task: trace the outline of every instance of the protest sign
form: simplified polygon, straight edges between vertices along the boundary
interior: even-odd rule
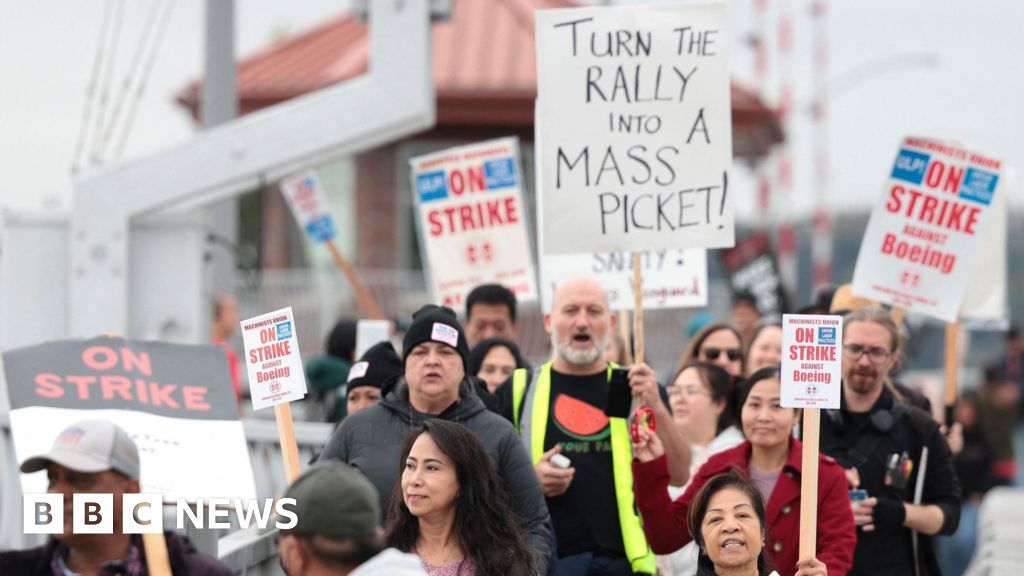
[[[842,317],[825,315],[798,315],[784,314],[783,319],[783,332],[781,374],[781,406],[789,408],[817,408],[836,409],[840,408],[841,390],[842,337]]]
[[[299,225],[315,242],[323,242],[334,239],[336,235],[335,226],[315,172],[310,171],[304,174],[288,179],[282,180],[280,190]]]
[[[379,319],[383,317],[372,295],[359,278],[354,269],[338,248],[334,241],[336,232],[329,208],[322,192],[315,172],[310,171],[304,174],[288,179],[282,180],[280,187],[282,193],[300,227],[305,230],[314,241],[325,245],[340,271],[345,275],[352,287],[359,303],[369,316]]]
[[[11,411],[10,416],[14,446],[18,461],[46,452],[62,430],[81,420],[107,420],[125,429],[138,447],[142,469],[141,488],[143,493],[162,493],[166,500],[207,498],[212,495],[255,499],[255,484],[243,427],[239,419],[225,350],[216,345],[185,345],[101,337],[92,339],[57,341],[5,352],[3,358]],[[44,474],[22,475],[22,488],[26,494],[47,492],[47,480]]]
[[[727,186],[732,154],[727,22],[725,4],[719,1],[681,6],[608,7],[543,10],[535,12],[538,73],[538,96],[536,106],[536,150],[542,233],[546,255],[693,248],[720,248],[734,245],[733,201]]]
[[[784,408],[803,408],[803,431],[799,557],[807,558],[816,556],[819,445],[820,435],[820,409],[836,409],[840,407],[842,388],[841,378],[843,319],[837,316],[821,315],[796,315],[784,314],[783,319],[782,363],[780,372],[781,402]]]
[[[903,140],[882,196],[872,213],[858,257],[853,280],[853,294],[881,301],[935,317],[947,322],[955,322],[962,303],[981,232],[985,229],[1002,180],[1002,164],[999,160],[971,151],[960,145],[922,138],[908,137]]]
[[[736,247],[721,251],[721,258],[724,268],[730,276],[730,282],[734,294],[748,292],[754,296],[758,310],[762,315],[783,313],[788,310],[788,303],[785,289],[782,282],[776,258],[771,248],[771,243],[767,234],[762,231],[746,236],[737,242]]]
[[[306,384],[296,334],[292,309],[289,307],[242,321],[241,325],[250,390],[254,411],[304,398],[306,392]]]
[[[471,288],[483,283],[499,283],[510,289],[520,302],[536,300],[536,279],[525,220],[518,142],[514,137],[458,147],[411,159],[413,195],[417,210],[423,260],[428,266],[434,300],[447,306],[459,307]]]
[[[995,196],[990,209],[991,214],[981,235],[961,307],[959,317],[966,328],[977,330],[986,329],[1004,330],[1008,327],[1007,276],[1007,194],[1003,192]]]
[[[646,309],[658,309],[700,307],[707,306],[708,289],[706,251],[702,249],[686,250],[663,250],[641,253],[641,260],[644,280],[642,307]],[[611,310],[626,310],[634,308],[634,272],[631,258],[628,253],[617,252],[585,255],[542,255],[541,260],[541,292],[543,309],[550,312],[553,302],[555,290],[560,283],[579,277],[593,278],[606,290]]]

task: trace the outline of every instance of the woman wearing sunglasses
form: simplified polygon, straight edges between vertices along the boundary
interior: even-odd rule
[[[666,457],[657,437],[644,430],[640,431],[640,442],[634,444],[634,488],[637,505],[643,517],[643,527],[652,550],[657,554],[671,553],[694,539],[686,520],[697,492],[714,476],[736,467],[757,485],[767,504],[767,537],[764,545],[770,561],[782,576],[797,575],[802,457],[802,444],[791,437],[793,428],[799,418],[800,410],[780,407],[781,394],[779,368],[775,366],[761,369],[740,385],[741,419],[745,442],[711,457],[699,470],[683,495],[671,502],[667,492],[669,478]],[[827,566],[830,574],[846,574],[851,567],[856,540],[856,535],[844,472],[835,462],[822,457],[819,463],[817,549],[817,558]]]
[[[711,323],[700,330],[690,341],[679,365],[689,364],[695,361],[709,362],[720,366],[733,378],[743,377],[743,357],[740,333],[733,327],[724,323]]]

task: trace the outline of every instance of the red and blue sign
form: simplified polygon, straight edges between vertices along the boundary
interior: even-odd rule
[[[484,192],[514,187],[518,185],[516,162],[513,157],[503,157],[484,161],[482,165],[461,169],[439,170],[421,174],[416,177],[416,185],[418,196],[421,202],[427,202],[459,197],[466,193]]]

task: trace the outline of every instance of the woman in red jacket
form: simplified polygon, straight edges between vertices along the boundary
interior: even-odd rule
[[[792,437],[792,430],[799,418],[800,410],[782,408],[778,367],[768,367],[755,372],[739,389],[742,427],[746,441],[740,445],[711,457],[700,469],[683,495],[672,503],[667,492],[669,477],[667,463],[663,448],[655,435],[642,428],[640,442],[634,445],[634,488],[638,507],[642,515],[645,534],[653,551],[658,554],[669,554],[694,539],[687,526],[687,515],[695,494],[710,478],[737,467],[758,485],[767,504],[768,532],[765,547],[771,562],[782,576],[793,576],[797,571],[799,535],[800,486],[802,444]],[[822,457],[819,464],[817,546],[817,558],[827,566],[829,575],[845,575],[851,566],[856,536],[845,476],[841,468],[831,460]]]

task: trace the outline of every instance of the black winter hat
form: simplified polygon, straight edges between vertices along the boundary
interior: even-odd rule
[[[385,340],[378,343],[368,349],[350,369],[347,382],[347,390],[351,390],[362,386],[369,386],[380,388],[384,382],[403,373],[402,361],[390,341]]]
[[[465,370],[468,366],[469,349],[462,326],[458,321],[455,312],[450,308],[427,304],[413,314],[413,320],[403,339],[403,367],[408,356],[415,347],[423,343],[433,341],[445,344],[455,349],[459,353]]]

